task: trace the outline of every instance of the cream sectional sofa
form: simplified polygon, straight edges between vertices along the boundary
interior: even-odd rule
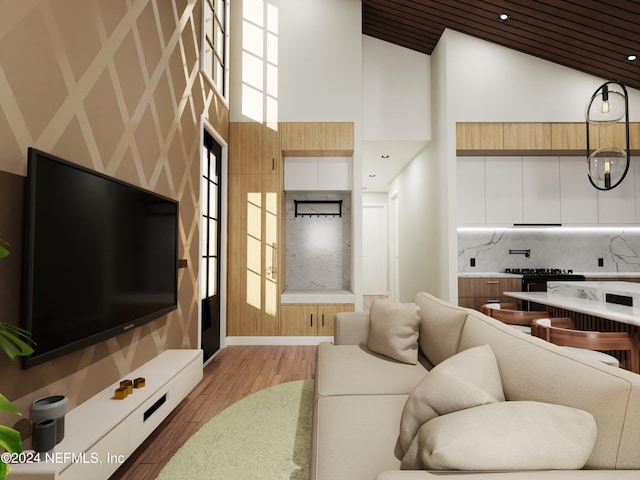
[[[317,352],[310,480],[422,480],[442,478],[472,480],[507,479],[640,479],[640,375],[580,358],[563,349],[526,335],[476,311],[455,306],[426,293],[418,293],[414,301],[419,308],[418,362],[414,364],[400,362],[372,352],[368,347],[370,322],[369,314],[360,312],[340,313],[335,317],[335,343],[320,343]],[[537,470],[513,471],[401,470],[403,450],[398,448],[400,424],[407,401],[416,387],[432,369],[460,352],[485,345],[489,346],[495,357],[506,402],[529,401],[568,406],[591,414],[598,429],[584,468],[569,470]],[[499,453],[508,459],[516,455],[506,447]]]

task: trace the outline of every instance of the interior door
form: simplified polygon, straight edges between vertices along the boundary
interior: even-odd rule
[[[205,129],[204,130],[201,165],[201,211],[200,274],[201,324],[201,348],[203,349],[205,361],[220,349],[220,300],[219,296],[220,274],[220,217],[221,205],[220,170],[222,155],[222,148]]]
[[[387,269],[388,261],[386,208],[382,205],[367,205],[363,207],[363,286],[362,290],[364,295],[387,295],[388,291],[387,284]]]

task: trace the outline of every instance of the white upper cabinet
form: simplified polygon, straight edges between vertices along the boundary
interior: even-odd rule
[[[323,190],[327,191],[340,191],[351,190],[351,157],[285,157],[284,162],[284,187],[285,191]]]
[[[598,196],[597,191],[591,184],[588,178],[586,157],[567,156],[559,157],[560,174],[561,210],[561,224],[566,225],[579,224],[581,225],[598,224]]]
[[[611,190],[605,191],[597,191],[598,199],[598,215],[600,224],[632,224],[636,223],[636,185],[635,162],[632,157],[627,175],[622,182],[618,186]]]
[[[484,157],[458,157],[457,186],[457,200],[458,224],[483,224],[486,222],[485,209],[485,164]]]
[[[506,224],[523,223],[523,182],[522,157],[502,156],[495,157],[485,157],[486,213],[486,222],[490,224]]]
[[[522,157],[523,222],[533,224],[560,223],[561,219],[560,181],[559,158],[551,156]]]

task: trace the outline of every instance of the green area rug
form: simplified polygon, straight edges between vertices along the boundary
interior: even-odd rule
[[[309,466],[312,414],[313,380],[307,380],[280,384],[252,394],[230,406],[214,417],[197,431],[174,455],[156,478],[164,480],[184,478],[192,479],[223,480],[307,480],[309,476]]]

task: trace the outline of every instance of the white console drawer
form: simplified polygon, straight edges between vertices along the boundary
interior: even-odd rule
[[[107,478],[113,474],[130,454],[129,441],[129,427],[125,421],[119,424],[104,437],[94,445],[84,452],[83,456],[72,461],[71,465],[61,471],[58,477],[62,480],[82,480],[103,478]],[[77,455],[77,452],[60,452],[57,454],[72,453]]]

